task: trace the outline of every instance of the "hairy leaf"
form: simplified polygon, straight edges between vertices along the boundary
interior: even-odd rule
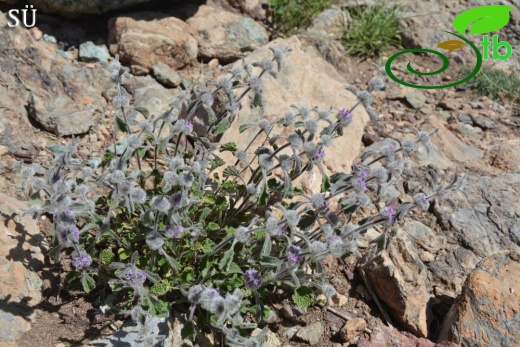
[[[297,288],[294,293],[292,297],[293,300],[295,304],[299,307],[307,307],[313,304],[315,300],[315,295],[312,289],[308,287],[302,286],[298,288]]]

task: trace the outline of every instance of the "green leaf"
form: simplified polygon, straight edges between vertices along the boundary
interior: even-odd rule
[[[76,270],[72,270],[68,272],[65,278],[65,282],[68,283],[69,283],[76,279],[82,273]]]
[[[261,256],[269,256],[271,252],[271,248],[272,244],[270,236],[266,233],[265,237],[264,242],[261,253]]]
[[[254,126],[254,124],[243,124],[239,126],[239,133],[243,133],[246,130]]]
[[[103,167],[110,163],[115,157],[116,156],[109,152],[105,152],[101,161],[101,166]],[[112,145],[111,147],[113,147]]]
[[[207,230],[210,231],[217,231],[221,229],[219,225],[217,223],[213,222],[209,222],[207,225]]]
[[[146,298],[146,303],[147,303],[149,307],[149,311],[152,316],[159,317],[166,317],[168,314],[169,309],[169,305],[168,302],[165,302],[158,299],[149,293],[148,293],[145,298]]]
[[[315,295],[312,289],[308,287],[302,286],[298,288],[297,288],[292,296],[292,298],[295,304],[299,307],[308,307],[314,303],[315,301]]]
[[[115,258],[115,256],[111,249],[108,249],[106,248],[101,251],[99,256],[99,260],[101,264],[106,266],[113,262]]]
[[[154,295],[159,296],[166,294],[169,291],[170,287],[169,283],[165,281],[161,281],[154,284],[150,289],[150,293]]]
[[[340,172],[339,173],[335,173],[330,176],[330,180],[329,178],[331,184],[337,183],[339,181],[348,177],[348,175],[344,173]]]
[[[230,125],[228,120],[226,119],[225,119],[222,121],[213,129],[212,134],[215,135],[223,134],[229,127]]]
[[[33,205],[40,206],[41,206],[41,202],[40,195],[39,191],[31,195],[28,202],[29,206],[35,206]]]
[[[93,277],[86,273],[83,273],[82,279],[81,284],[82,282],[83,290],[87,293],[88,293],[93,290],[96,286],[96,283]]]
[[[242,88],[245,86],[239,81],[235,81],[237,80],[233,81],[232,85],[232,89]]]
[[[208,238],[204,240],[203,247],[202,249],[203,253],[207,254],[213,251],[215,244],[211,239]]]
[[[320,188],[322,193],[327,192],[330,187],[330,182],[328,176],[325,174],[323,174],[321,186]]]
[[[236,183],[232,181],[226,181],[221,184],[221,188],[225,190],[237,189],[236,188]]]
[[[182,328],[181,331],[181,335],[182,339],[186,339],[192,341],[194,341],[196,334],[195,324],[191,321],[188,321],[184,323]]]
[[[202,211],[200,216],[200,220],[204,220],[208,217],[211,212],[211,209],[207,207],[205,207]]]
[[[234,142],[229,142],[220,146],[219,151],[222,152],[226,151],[235,152],[237,149],[237,144]]]
[[[242,272],[242,271],[239,266],[239,265],[234,262],[230,262],[226,270],[226,273],[229,274],[241,274]]]
[[[204,202],[211,205],[215,204],[215,198],[212,196],[208,195],[204,195],[202,199],[203,201]]]
[[[150,113],[148,109],[144,107],[134,107],[134,110],[140,113],[146,118],[148,118],[148,117]]]
[[[268,148],[264,147],[261,147],[256,150],[255,150],[254,154],[258,155],[263,154],[270,154],[270,150]]]
[[[200,274],[201,277],[206,277],[212,268],[214,263],[214,260],[208,258],[204,258],[201,262],[201,267],[200,265],[199,269],[202,268],[202,270]]]
[[[510,18],[510,12],[514,7],[502,5],[490,5],[488,6],[481,6],[462,12],[454,19],[453,24],[454,28],[460,33],[464,35],[467,29],[471,26],[470,30],[470,34],[482,34],[492,32],[501,29],[506,26]]]
[[[223,177],[226,178],[231,176],[236,177],[240,177],[240,173],[236,167],[237,166],[229,166],[225,168],[223,172]]]
[[[186,267],[182,273],[181,273],[180,277],[183,283],[190,284],[191,284],[195,277],[195,272],[194,274],[193,268],[189,267],[187,269]]]
[[[226,268],[227,264],[232,260],[234,253],[233,249],[230,249],[226,251],[223,256],[219,262],[218,266],[221,271],[225,268]]]
[[[263,190],[262,188],[262,193],[261,193],[259,198],[258,203],[259,206],[263,206],[267,205],[267,204],[269,200],[269,194],[267,190],[267,185],[264,185]]]
[[[298,228],[302,230],[304,230],[312,226],[313,226],[317,219],[317,215],[313,212],[311,211],[309,211],[303,215],[300,220],[298,224]]]
[[[225,162],[220,158],[216,156],[215,156],[212,162],[210,171],[211,171],[225,164]]]
[[[116,116],[115,119],[115,130],[123,132],[128,133],[129,131],[128,125],[126,124],[124,120]]]
[[[131,251],[124,248],[119,248],[118,251],[118,259],[121,261],[123,261],[129,258],[131,254]]]
[[[276,267],[282,264],[282,261],[279,259],[275,257],[269,256],[262,256],[260,260],[260,264],[263,266],[267,266]]]

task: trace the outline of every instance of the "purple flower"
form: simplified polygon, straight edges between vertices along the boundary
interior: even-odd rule
[[[287,251],[288,257],[291,262],[296,263],[300,260],[301,248],[297,246],[291,245],[287,248]]]
[[[135,268],[130,268],[128,269],[127,269],[122,277],[125,281],[126,281],[131,285],[141,285],[145,282],[146,278],[147,278],[145,273],[139,269]]]
[[[361,177],[360,177],[357,179],[360,184],[363,191],[367,189],[366,183],[364,179]]]
[[[327,237],[327,241],[330,243],[333,243],[339,239],[341,238],[337,235],[333,234]]]
[[[73,228],[72,226],[71,233],[72,237],[74,240],[75,241],[79,241],[80,233],[79,234],[79,230],[75,225]]]
[[[316,156],[319,161],[321,161],[325,158],[326,154],[323,148],[321,148],[316,152]]]
[[[72,260],[72,264],[75,268],[80,269],[82,269],[90,266],[92,262],[92,259],[90,255],[83,250],[79,250],[81,251],[78,253],[76,251],[76,255]]]
[[[211,290],[210,290],[208,295],[210,298],[214,298],[218,293],[217,290],[213,289]]]
[[[176,226],[168,226],[165,228],[164,235],[169,238],[178,238],[183,231],[184,231],[182,226],[178,225],[174,225]]]
[[[69,229],[62,230],[59,234],[59,242],[63,245],[67,247],[73,246],[72,245],[72,241],[79,241],[80,234],[79,229],[75,226],[74,226]]]
[[[353,116],[349,110],[345,109],[342,109],[338,111],[337,117],[341,125],[346,126],[350,124],[353,120]]]
[[[382,215],[387,218],[387,219],[390,224],[393,224],[396,220],[396,211],[390,206],[388,206],[383,209]]]
[[[252,289],[257,289],[261,287],[263,279],[261,273],[254,269],[251,269],[247,270],[245,275],[246,285]]]
[[[177,194],[173,194],[170,199],[172,205],[178,205],[180,202],[182,198],[182,194],[180,193],[175,193]]]
[[[328,200],[326,199],[324,194],[316,194],[311,197],[311,202],[314,208],[318,209],[319,210],[329,210],[330,206],[330,200]]]
[[[421,208],[422,210],[427,211],[429,208],[429,198],[423,193],[417,193],[413,198],[416,204],[418,204]]]
[[[190,134],[193,130],[193,123],[190,121],[186,121],[185,126],[184,133],[186,134]]]

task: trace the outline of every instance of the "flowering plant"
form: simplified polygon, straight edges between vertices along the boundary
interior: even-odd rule
[[[329,298],[336,293],[324,273],[322,262],[328,256],[339,258],[351,253],[358,253],[356,239],[369,228],[380,224],[385,229],[392,228],[412,208],[427,210],[432,197],[450,200],[445,193],[451,188],[461,188],[463,180],[458,178],[449,187],[442,187],[433,173],[435,193],[419,193],[409,202],[393,207],[385,204],[401,181],[403,172],[411,169],[410,156],[418,145],[429,145],[430,134],[417,131],[418,140],[404,140],[399,146],[389,145],[378,151],[366,151],[350,173],[325,174],[322,166],[328,149],[352,122],[356,108],[363,104],[374,122],[379,117],[371,108],[371,92],[385,88],[384,75],[372,78],[366,91],[349,88],[360,100],[350,108],[336,111],[296,106],[275,122],[263,119],[256,124],[240,125],[240,132],[256,130],[247,148],[238,148],[235,142],[218,143],[216,139],[225,132],[240,112],[240,102],[248,94],[259,107],[264,103],[262,77],[266,73],[276,77],[288,49],[271,47],[273,57],[231,68],[217,80],[211,80],[190,92],[180,91],[164,112],[151,116],[146,109],[132,106],[123,86],[126,71],[116,59],[107,66],[117,87],[112,102],[115,109],[115,129],[119,136],[100,159],[83,160],[77,154],[78,140],[73,140],[58,151],[54,163],[42,177],[36,164],[22,169],[23,187],[29,190],[35,215],[47,213],[52,216],[56,255],[69,254],[73,269],[66,278],[70,281],[79,277],[86,293],[96,289],[102,300],[112,303],[114,313],[127,313],[142,326],[142,341],[151,340],[149,325],[151,316],[166,316],[171,309],[184,314],[183,337],[194,339],[197,330],[209,326],[225,333],[228,343],[237,346],[260,346],[264,334],[251,337],[243,336],[245,330],[254,328],[269,314],[262,301],[274,288],[293,289],[293,299],[297,305],[306,306],[313,304],[315,289]],[[303,173],[316,168],[323,174],[321,191],[308,195],[292,183]],[[355,212],[373,204],[385,206],[377,214],[358,220]],[[233,153],[237,162],[226,164],[218,155],[226,151]],[[195,127],[197,116],[206,119],[208,125],[200,130]],[[262,148],[251,148],[253,142],[262,136],[265,140]],[[278,129],[285,129],[289,135],[279,135]],[[333,201],[337,202],[338,209],[331,209]]]

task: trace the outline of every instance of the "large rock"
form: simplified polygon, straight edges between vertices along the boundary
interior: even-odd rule
[[[520,174],[503,174],[492,177],[487,176],[476,178],[471,178],[468,182],[466,189],[469,199],[465,204],[449,217],[449,222],[464,245],[479,257],[484,257],[491,253],[506,249],[520,250],[520,220],[517,215],[520,210],[520,202],[518,198],[520,194]]]
[[[408,333],[402,333],[395,329],[384,326],[378,326],[372,329],[370,339],[362,339],[357,345],[357,347],[386,347],[390,346],[411,347],[460,347],[460,345],[447,341],[436,343],[433,342],[424,338],[418,338]]]
[[[56,13],[71,17],[75,17],[79,15],[90,14],[101,14],[110,11],[119,10],[138,5],[147,5],[161,2],[157,0],[83,0],[79,1],[61,0],[30,0],[29,2],[42,11],[49,13]],[[169,3],[176,2],[175,0],[170,0]]]
[[[2,91],[0,98],[0,105],[3,115],[0,121],[0,131],[4,127],[2,123],[7,120],[5,127],[16,124],[14,127],[13,136],[24,141],[32,141],[30,134],[30,124],[27,120],[28,116],[32,118],[43,128],[60,136],[84,133],[94,124],[95,117],[106,109],[105,99],[101,95],[109,81],[108,72],[99,68],[91,69],[84,65],[68,61],[56,53],[56,46],[48,42],[35,40],[28,31],[17,27],[12,29],[6,25],[6,19],[3,13],[0,17],[0,33],[3,37],[0,41],[0,83]]]
[[[436,204],[433,211],[441,218],[446,220],[446,227],[450,227],[445,236],[453,243],[458,242],[458,246],[448,250],[427,266],[432,273],[434,281],[438,287],[445,291],[457,294],[462,290],[462,286],[466,277],[474,268],[477,263],[489,254],[506,249],[520,250],[520,221],[517,214],[520,209],[520,202],[517,198],[520,194],[520,174],[501,174],[496,176],[470,177],[465,189],[469,199],[463,201],[459,200],[458,210],[454,211]]]
[[[30,329],[30,322],[33,317],[33,309],[42,299],[42,282],[36,271],[42,268],[44,258],[42,252],[45,248],[43,242],[43,238],[35,221],[29,215],[22,215],[22,210],[27,207],[20,201],[0,193],[0,346],[16,346],[15,341],[18,335]]]
[[[408,331],[419,337],[426,337],[428,333],[427,316],[427,308],[430,297],[428,291],[429,286],[427,269],[420,259],[415,247],[404,231],[399,229],[394,237],[389,241],[387,250],[380,250],[375,248],[365,254],[358,264],[358,270],[364,272],[367,281],[376,294],[389,308],[394,318]]]
[[[130,85],[129,86],[129,90],[133,96],[134,104],[137,106],[146,108],[150,113],[152,115],[157,115],[166,110],[174,95],[174,92],[164,87],[150,76],[141,76],[139,77],[133,77]],[[138,117],[139,113],[137,111],[131,110],[129,115]]]
[[[425,166],[430,165],[438,169],[455,168],[457,163],[463,163],[469,166],[478,167],[484,155],[483,151],[468,144],[462,141],[447,128],[447,124],[443,121],[433,116],[427,119],[421,127],[421,130],[431,132],[438,129],[438,134],[432,137],[432,143],[435,145],[428,151],[421,145],[416,152],[416,156],[419,166]]]
[[[243,56],[247,53],[264,45],[268,42],[268,33],[262,26],[250,18],[241,16],[212,6],[202,5],[194,16],[187,20],[187,23],[199,33],[197,37],[199,44],[199,56],[206,60],[216,58],[221,62],[226,63],[235,61]]]
[[[439,340],[461,341],[462,346],[492,346],[503,347],[520,345],[520,312],[520,253],[513,251],[501,251],[484,259],[468,277],[461,294],[450,310],[444,321]]]
[[[504,172],[520,174],[520,139],[510,139],[491,145],[484,155],[484,159],[487,164]]]
[[[269,0],[213,0],[213,2],[226,9],[242,13],[254,19],[259,22],[265,22],[267,14],[267,9],[269,4]]]
[[[109,38],[110,50],[112,54],[118,53],[123,64],[139,66],[149,72],[156,62],[161,62],[176,70],[191,64],[196,61],[198,50],[197,40],[193,37],[198,33],[187,24],[177,18],[158,13],[146,12],[140,12],[112,18],[109,22]]]
[[[349,84],[337,72],[334,67],[321,58],[312,47],[304,50],[298,38],[294,36],[286,40],[279,39],[256,51],[245,58],[249,63],[272,57],[271,51],[267,47],[285,45],[291,47],[293,51],[286,53],[285,62],[276,79],[267,74],[262,78],[264,106],[262,111],[258,107],[252,108],[250,98],[243,98],[243,107],[237,119],[231,125],[221,139],[222,143],[233,141],[237,143],[239,149],[245,149],[258,128],[247,130],[241,134],[238,127],[242,124],[255,124],[264,116],[272,122],[276,121],[287,112],[292,110],[291,105],[307,106],[311,108],[317,106],[321,109],[327,109],[331,107],[335,110],[352,107],[358,99],[344,87]],[[343,137],[336,139],[332,146],[325,149],[326,155],[324,162],[325,171],[329,174],[333,172],[349,172],[353,162],[360,152],[363,129],[368,120],[368,115],[362,107],[358,107],[354,112],[354,121],[345,129]],[[321,181],[321,174],[315,172],[305,172],[299,180],[307,191],[319,192]],[[228,152],[224,152],[222,156],[226,162],[235,162]],[[251,148],[257,149],[265,139],[261,138]],[[286,127],[279,132],[288,135]]]

